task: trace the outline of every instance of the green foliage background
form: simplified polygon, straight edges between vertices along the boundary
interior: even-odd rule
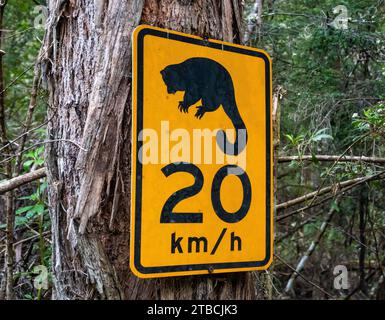
[[[349,155],[384,156],[385,44],[385,28],[384,1],[309,1],[293,0],[289,1],[265,1],[262,19],[262,26],[254,35],[252,44],[268,51],[273,59],[274,87],[280,86],[286,91],[281,102],[281,143],[278,155],[313,155],[314,159],[310,164],[300,161],[279,165],[277,202],[281,203],[319,188],[354,178],[371,175],[384,170],[383,166],[359,162],[349,163],[322,163],[316,160],[316,154],[337,155],[344,154]],[[318,283],[335,297],[345,297],[346,292],[336,290],[333,286],[333,268],[337,265],[346,265],[350,273],[350,289],[359,287],[354,298],[376,298],[377,282],[383,278],[376,277],[370,283],[365,277],[378,267],[381,275],[384,261],[384,182],[375,180],[342,195],[337,205],[334,201],[303,211],[276,224],[276,253],[295,267],[312,241],[316,239],[330,206],[338,206],[337,213],[328,225],[326,233],[303,271],[304,275]],[[291,294],[301,298],[325,298],[325,296],[299,277]],[[276,260],[274,279],[276,296],[282,296],[288,279],[284,274],[293,273]],[[339,4],[347,7],[349,20],[347,30],[333,27],[332,22],[340,14],[332,11]],[[359,226],[360,214],[364,210],[364,230]],[[363,251],[365,263],[370,264],[362,269],[362,255]],[[298,207],[306,207],[306,202]]]
[[[44,27],[43,2],[19,0],[10,0],[7,5],[5,10],[3,30],[4,69],[5,93],[5,106],[7,135],[8,141],[13,141],[23,133],[26,116],[28,111],[34,74],[34,67],[44,34]],[[15,242],[22,241],[23,238],[32,238],[32,242],[14,249],[21,249],[22,253],[21,257],[17,257],[15,272],[16,292],[18,298],[29,299],[42,299],[43,290],[36,290],[33,286],[33,280],[39,275],[34,272],[35,266],[40,265],[50,268],[51,252],[48,235],[50,228],[50,224],[46,200],[46,182],[42,180],[22,188],[16,192],[15,229]],[[44,166],[44,146],[40,142],[45,140],[45,127],[33,130],[28,136],[26,151],[23,155],[23,173]],[[33,129],[38,127],[45,122],[46,114],[46,100],[45,93],[40,90],[37,107],[34,112],[31,127]],[[3,210],[0,210],[0,230],[5,230]],[[0,162],[8,159],[10,155],[1,150]],[[0,163],[0,181],[5,178],[4,166]],[[17,151],[20,139],[10,146],[13,152]],[[0,251],[3,251],[5,245],[4,241],[0,241]],[[11,163],[15,165],[15,158],[11,158]],[[5,205],[1,201],[0,206]]]

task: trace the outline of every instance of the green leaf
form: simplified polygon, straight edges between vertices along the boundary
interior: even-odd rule
[[[331,209],[337,212],[340,212],[340,209],[336,201],[333,201],[331,204]]]
[[[33,296],[30,294],[25,294],[24,297],[26,300],[34,300]]]
[[[294,137],[293,136],[289,134],[285,134],[284,136],[290,141],[290,143],[294,144]]]
[[[320,134],[316,136],[311,139],[312,141],[317,142],[322,140],[323,139],[328,139],[332,140],[334,138],[330,135],[326,134]]]
[[[40,165],[44,164],[44,159],[39,159],[35,161],[36,165],[40,166]]]
[[[20,207],[20,208],[16,210],[16,215],[20,215],[33,209],[36,206],[26,206],[24,207]]]
[[[23,168],[27,168],[31,166],[34,162],[34,160],[29,160],[25,162],[24,162],[23,166],[25,167]]]
[[[15,219],[15,225],[16,227],[19,226],[25,225],[28,221],[25,217],[21,216],[16,216]]]
[[[334,138],[330,135],[325,133],[328,129],[327,128],[323,128],[323,129],[317,131],[317,132],[309,139],[314,142],[318,142],[322,140],[323,139],[332,139]]]
[[[44,212],[45,208],[46,207],[42,204],[37,204],[39,205],[34,206],[34,212],[38,214],[40,214]]]
[[[311,154],[312,158],[312,162],[315,164],[319,164],[319,161],[314,153],[312,152]]]
[[[28,196],[18,197],[19,200],[32,200],[31,197],[31,195]]]

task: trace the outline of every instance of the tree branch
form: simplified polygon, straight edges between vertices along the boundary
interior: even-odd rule
[[[14,277],[13,273],[14,269],[14,258],[15,256],[13,248],[14,234],[14,205],[15,201],[13,193],[9,192],[4,198],[4,202],[5,204],[4,209],[6,225],[6,251],[4,264],[5,276],[0,281],[0,299],[4,299],[4,297],[8,300],[12,300],[14,297],[14,290],[13,285]],[[7,144],[8,138],[6,122],[5,101],[5,93],[4,89],[5,83],[3,65],[3,61],[4,51],[2,50],[3,46],[3,31],[5,7],[7,3],[7,0],[0,1],[0,48],[1,52],[0,57],[0,141],[2,145]],[[5,175],[10,179],[12,176],[12,167],[11,163],[7,163],[4,168]],[[7,148],[6,152],[11,152]]]
[[[11,179],[4,182],[0,183],[0,194],[3,194],[10,191],[15,189],[21,186],[46,176],[46,168],[42,168],[37,170]]]
[[[333,295],[332,295],[318,285],[313,282],[305,277],[302,273],[298,272],[298,276],[317,289],[321,292],[328,296],[329,298],[334,299]],[[279,256],[280,255],[274,254],[274,257],[277,258],[277,259],[291,270],[295,272],[296,270],[295,268],[290,265]]]
[[[384,170],[373,175],[366,177],[357,178],[341,182],[321,189],[307,194],[305,195],[288,201],[277,205],[275,210],[282,210],[306,201],[314,197],[315,197],[335,191],[340,191],[336,189],[338,188],[344,191],[351,188],[351,187],[355,187],[361,184],[378,178],[382,179],[381,176],[385,174]],[[313,201],[305,208],[297,211],[301,211],[310,207],[315,203]],[[288,216],[285,215],[285,217],[281,216],[279,220]],[[336,192],[337,195],[340,192]],[[345,190],[342,189],[345,188]]]
[[[39,82],[41,72],[40,71],[41,67],[40,63],[42,54],[42,52],[40,52],[36,63],[35,64],[34,75],[32,87],[27,116],[25,121],[23,125],[24,126],[20,145],[17,151],[18,156],[17,157],[15,167],[15,175],[20,175],[22,168],[22,156],[25,146],[27,139],[28,133],[30,129],[32,122],[33,114],[37,104],[37,98],[38,94]]]
[[[341,159],[340,156],[330,155],[304,155],[302,156],[284,156],[278,157],[278,162],[280,163],[284,163],[294,161],[312,161],[312,160],[328,162],[333,162],[338,160],[340,162],[365,162],[370,163],[385,164],[385,158],[377,157],[355,156],[343,156]]]
[[[341,182],[321,189],[304,195],[294,199],[288,201],[277,205],[276,208],[277,212],[279,210],[286,209],[292,206],[299,204],[308,200],[312,199],[315,195],[320,196],[327,193],[331,192],[337,189],[338,188],[342,188],[364,180],[367,178],[365,178],[359,177],[361,178],[357,178]]]
[[[297,266],[291,276],[285,288],[285,292],[288,293],[293,293],[293,289],[294,283],[297,277],[302,271],[303,270],[306,263],[309,258],[313,253],[320,242],[325,232],[329,222],[330,222],[336,210],[334,207],[331,207],[330,211],[329,211],[325,220],[322,224],[317,235],[315,240],[311,243],[307,250],[298,263]]]

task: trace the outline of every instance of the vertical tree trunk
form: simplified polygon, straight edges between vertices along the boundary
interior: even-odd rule
[[[360,288],[363,293],[367,295],[368,291],[365,278],[366,276],[365,271],[365,267],[366,247],[367,249],[366,240],[366,223],[368,215],[368,206],[369,198],[368,189],[365,185],[361,187],[359,198],[359,203],[358,207],[359,213],[359,239],[360,243],[359,254],[359,268]]]
[[[14,232],[14,191],[9,191],[3,196],[4,200],[4,212],[0,213],[0,217],[4,215],[6,222],[6,240],[5,261],[4,272],[5,276],[4,279],[0,279],[0,299],[4,294],[4,288],[5,290],[5,297],[8,301],[14,298],[13,286],[14,258],[13,244],[14,240],[13,236]],[[5,52],[1,50],[3,45],[3,34],[4,22],[3,24],[5,9],[8,0],[4,0],[0,2],[0,140],[1,144],[0,145],[4,147],[4,154],[10,155],[13,152],[10,146],[6,147],[8,144],[8,139],[5,110],[5,97],[6,91],[4,81],[3,58]],[[4,166],[4,172],[7,179],[12,178],[12,166],[11,162],[7,162]]]
[[[140,23],[154,25],[193,34],[231,41],[239,41],[241,32],[241,6],[239,0],[136,0],[109,1],[105,0],[48,0],[49,14],[43,52],[43,68],[50,96],[48,117],[52,119],[48,129],[49,139],[57,141],[47,145],[46,154],[48,171],[50,212],[52,220],[53,250],[54,298],[65,299],[151,299],[168,298],[172,299],[191,298],[223,299],[228,298],[251,299],[257,296],[257,278],[254,273],[159,280],[141,280],[132,275],[129,269],[129,230],[131,115],[131,32]]]

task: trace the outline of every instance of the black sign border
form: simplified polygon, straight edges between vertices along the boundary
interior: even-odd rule
[[[136,137],[138,137],[143,127],[143,93],[144,39],[146,35],[150,35],[202,46],[261,58],[265,61],[266,97],[266,197],[266,256],[264,260],[258,261],[237,262],[229,263],[197,264],[165,266],[155,267],[146,267],[142,265],[140,260],[141,254],[141,227],[142,205],[142,165],[139,160],[139,152],[142,146],[142,141],[137,141],[136,160],[136,184],[135,227],[134,241],[135,245],[134,252],[134,265],[137,270],[144,275],[190,271],[206,271],[210,273],[218,269],[252,268],[265,266],[269,262],[272,253],[271,246],[271,145],[270,141],[271,137],[271,83],[270,79],[271,75],[270,60],[263,52],[255,51],[240,47],[209,41],[204,39],[194,38],[156,29],[148,28],[142,28],[137,35],[137,74],[135,75],[137,83],[137,128]]]

